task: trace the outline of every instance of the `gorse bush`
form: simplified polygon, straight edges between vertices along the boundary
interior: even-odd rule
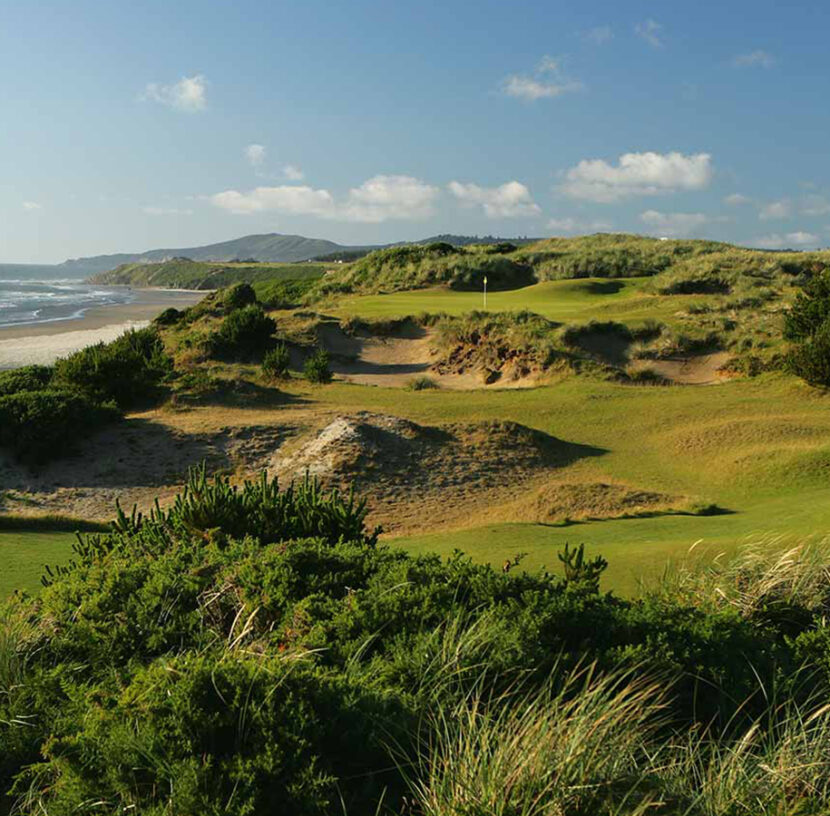
[[[172,370],[172,363],[155,328],[149,327],[138,331],[128,331],[112,342],[93,345],[57,361],[55,365],[53,382],[56,386],[79,391],[92,400],[102,403],[112,401],[122,410],[131,408],[158,395],[160,383]]]
[[[67,390],[46,389],[35,391],[22,391],[0,397],[0,445],[28,464],[41,464],[49,460],[74,451],[79,440],[102,425],[115,419],[120,415],[114,403],[100,403],[81,393]]]
[[[33,464],[40,464],[73,451],[81,439],[102,425],[117,418],[121,412],[147,402],[160,394],[162,382],[173,368],[155,328],[149,327],[140,331],[130,331],[108,344],[100,343],[58,360],[53,368],[32,366],[0,374],[0,445],[11,451],[18,458]]]
[[[290,355],[288,347],[285,343],[279,343],[276,347],[266,352],[263,357],[262,368],[265,375],[272,379],[286,379],[289,375]]]
[[[248,283],[244,283],[235,284],[222,291],[222,303],[226,311],[229,312],[257,303],[257,296],[252,286]]]
[[[328,352],[324,349],[318,348],[308,356],[305,361],[303,370],[306,378],[309,382],[317,384],[326,384],[332,381],[332,373],[330,367],[330,358]]]
[[[810,693],[826,697],[830,650],[824,621],[830,559],[817,550],[783,581],[769,562],[743,561],[740,594],[650,593],[635,601],[600,593],[598,583],[604,564],[577,551],[562,553],[567,579],[515,569],[505,574],[461,556],[414,555],[381,544],[367,526],[366,504],[308,481],[282,489],[266,477],[237,486],[198,469],[169,508],[117,514],[111,532],[80,536],[72,563],[49,574],[38,599],[14,598],[0,615],[0,784],[11,813],[79,813],[93,802],[97,813],[187,813],[264,816],[280,809],[295,814],[390,813],[443,814],[655,814],[826,813],[830,719],[816,698],[802,692],[800,661],[810,659]],[[807,615],[768,614],[776,598],[806,608]],[[808,563],[824,577],[808,582]]]
[[[795,374],[814,386],[830,386],[830,273],[824,271],[807,282],[785,317],[784,328],[784,337],[795,342],[785,360],[786,367]]]
[[[274,320],[267,316],[260,305],[252,304],[231,311],[223,320],[219,329],[212,333],[207,342],[208,353],[212,356],[244,361],[260,357],[272,346],[276,325]]]
[[[10,395],[25,391],[38,391],[46,389],[51,383],[53,376],[53,371],[52,367],[37,365],[32,365],[15,369],[0,371],[0,396]]]

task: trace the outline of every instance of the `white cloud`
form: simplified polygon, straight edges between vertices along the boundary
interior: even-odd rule
[[[735,193],[725,197],[723,200],[725,204],[732,206],[739,206],[751,203],[752,199],[740,193]]]
[[[141,98],[145,100],[153,101],[184,112],[197,112],[206,109],[206,91],[207,85],[205,77],[201,75],[195,75],[191,77],[184,77],[174,84],[162,85],[155,83],[148,83]]]
[[[830,203],[824,196],[813,194],[804,197],[801,208],[801,214],[811,217],[815,217],[824,216],[830,214]]]
[[[764,50],[756,50],[748,53],[737,55],[733,60],[733,65],[740,68],[747,67],[755,67],[772,68],[776,63],[776,58]]]
[[[654,210],[649,210],[640,214],[640,220],[650,228],[662,235],[672,237],[683,237],[693,234],[710,221],[709,217],[702,213],[665,213]]]
[[[188,216],[193,214],[193,210],[189,209],[170,208],[166,207],[148,206],[143,206],[142,211],[146,214],[155,216],[184,215]]]
[[[583,160],[566,172],[565,181],[559,188],[568,197],[604,203],[612,203],[628,197],[654,195],[682,190],[700,190],[708,186],[712,177],[711,155],[704,153],[687,155],[677,152],[662,154],[653,152],[623,154],[617,166],[613,166],[601,159]]]
[[[32,201],[24,201],[22,204],[22,208],[27,211],[34,211],[42,209],[42,205],[36,202]]]
[[[471,183],[465,184],[455,181],[450,182],[448,186],[449,191],[465,206],[482,206],[485,214],[489,218],[508,218],[538,215],[541,211],[534,201],[527,187],[519,182],[514,180],[493,188],[485,188]]]
[[[266,148],[262,145],[254,143],[247,145],[244,149],[244,153],[247,160],[253,167],[258,167],[262,165],[266,156]]]
[[[350,190],[347,202],[341,211],[341,216],[347,220],[371,223],[380,223],[387,220],[418,220],[426,218],[433,214],[433,204],[440,191],[436,188],[410,176],[396,175],[377,175],[356,188]]]
[[[610,41],[613,37],[613,32],[609,25],[595,27],[587,31],[583,35],[583,39],[596,45],[602,45]]]
[[[759,237],[753,242],[755,246],[768,249],[799,248],[807,246],[815,246],[819,244],[820,240],[819,236],[805,231],[795,231],[783,235],[775,233]]]
[[[266,211],[273,211],[291,215],[312,215],[324,217],[330,217],[334,209],[334,201],[332,195],[325,189],[316,190],[306,186],[278,186],[274,187],[259,187],[246,193],[233,190],[224,191],[210,196],[210,200],[214,205],[236,214],[249,214]]]
[[[210,201],[216,206],[236,214],[249,214],[261,212],[277,212],[289,215],[309,215],[327,219],[376,223],[390,220],[423,219],[433,214],[433,202],[439,193],[438,189],[412,177],[378,175],[366,181],[359,187],[351,189],[345,201],[339,204],[328,190],[296,185],[286,185],[271,187],[259,187],[247,192],[228,190],[210,196]]]
[[[531,102],[546,98],[554,98],[570,92],[575,92],[583,89],[583,83],[569,79],[563,75],[561,67],[561,59],[545,55],[540,61],[533,76],[515,74],[507,77],[502,84],[502,92],[509,96]]]
[[[531,102],[544,98],[554,98],[564,94],[581,90],[583,87],[582,83],[576,81],[560,82],[543,81],[532,77],[518,75],[514,75],[507,78],[503,84],[503,92],[509,96]]]
[[[664,44],[662,37],[662,33],[663,26],[652,19],[648,19],[635,25],[635,33],[655,48],[663,48]]]
[[[787,199],[781,199],[761,206],[759,212],[759,220],[765,220],[784,219],[792,217],[793,212],[792,202]]]
[[[304,179],[304,172],[297,165],[288,164],[283,167],[283,174],[288,180],[295,181],[300,181]]]
[[[572,217],[565,217],[563,218],[553,218],[548,221],[547,225],[547,229],[555,232],[568,233],[588,233],[610,231],[613,226],[605,222],[596,221],[592,222],[584,222]]]

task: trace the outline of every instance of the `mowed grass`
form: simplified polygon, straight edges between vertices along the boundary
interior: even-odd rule
[[[553,321],[562,323],[613,320],[634,325],[651,319],[672,324],[674,315],[689,303],[704,303],[711,298],[702,295],[664,296],[651,293],[649,289],[651,278],[608,279],[586,278],[585,279],[548,281],[519,289],[487,293],[487,311],[533,311]],[[441,286],[434,288],[380,295],[342,296],[331,310],[336,314],[369,318],[383,318],[442,312],[455,315],[483,309],[483,292],[456,292]]]
[[[566,542],[586,544],[590,553],[601,552],[610,562],[606,586],[628,594],[636,591],[640,580],[656,577],[671,560],[683,559],[697,541],[696,552],[728,553],[748,538],[773,535],[796,537],[830,534],[830,397],[784,375],[769,375],[703,387],[629,386],[574,377],[552,386],[528,390],[426,391],[407,393],[404,400],[399,390],[337,384],[324,388],[300,389],[297,395],[330,412],[373,411],[400,415],[425,424],[508,419],[536,428],[564,440],[601,449],[604,453],[575,462],[562,473],[569,481],[616,483],[683,496],[701,504],[714,503],[726,513],[708,516],[676,515],[589,522],[560,526],[525,523],[490,523],[471,517],[467,528],[441,531],[393,540],[412,551],[450,553],[456,548],[497,566],[520,551],[526,553],[524,568],[558,570],[557,550]]]
[[[0,598],[5,598],[16,590],[37,593],[41,587],[41,580],[46,565],[53,565],[66,562],[70,555],[74,534],[62,532],[42,532],[13,531],[0,533],[0,556],[3,566],[0,572]]]

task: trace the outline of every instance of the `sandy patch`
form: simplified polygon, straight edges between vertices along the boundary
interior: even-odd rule
[[[712,353],[670,357],[663,359],[650,360],[646,359],[634,361],[630,367],[635,370],[651,370],[668,380],[678,384],[693,385],[708,385],[718,383],[730,378],[731,374],[723,369],[733,356],[728,352],[721,351]]]

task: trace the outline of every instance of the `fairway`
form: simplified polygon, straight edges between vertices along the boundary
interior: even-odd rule
[[[635,325],[649,319],[672,323],[672,317],[685,302],[706,303],[708,296],[661,296],[650,292],[651,278],[633,278],[613,280],[596,278],[549,281],[518,289],[487,293],[487,310],[491,312],[529,310],[560,323],[614,320]],[[483,292],[456,292],[443,287],[378,295],[348,296],[339,297],[332,311],[339,314],[373,318],[401,317],[423,313],[444,313],[456,315],[483,308]]]
[[[73,533],[37,532],[15,532],[0,532],[0,554],[3,566],[0,576],[0,598],[6,597],[16,590],[37,593],[41,588],[41,579],[45,565],[63,564],[69,559],[71,545],[75,537]]]

